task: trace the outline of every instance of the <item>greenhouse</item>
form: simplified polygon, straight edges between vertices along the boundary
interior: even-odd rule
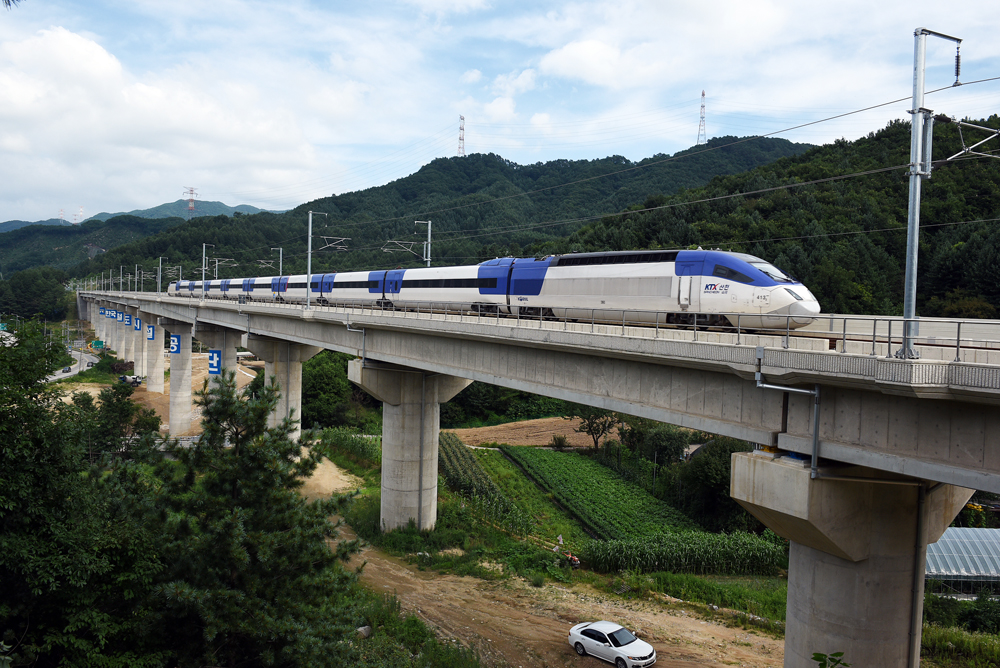
[[[940,540],[927,546],[926,567],[925,571],[929,590],[941,593],[974,594],[985,588],[995,592],[1000,590],[1000,529],[950,527],[946,529]]]

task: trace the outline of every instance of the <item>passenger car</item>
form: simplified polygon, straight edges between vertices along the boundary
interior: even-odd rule
[[[63,374],[64,373],[70,373],[71,371],[71,367],[69,366],[67,366],[62,369]]]
[[[591,655],[614,664],[618,668],[644,668],[656,663],[656,653],[652,646],[636,637],[628,630],[618,624],[608,621],[598,621],[578,624],[569,629],[568,642],[580,656]]]

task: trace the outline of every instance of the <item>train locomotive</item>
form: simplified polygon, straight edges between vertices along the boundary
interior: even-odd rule
[[[748,254],[698,249],[577,253],[534,258],[497,258],[476,265],[312,274],[309,289],[311,302],[318,305],[354,303],[390,308],[444,308],[486,314],[582,320],[629,322],[708,326],[736,326],[753,329],[800,327],[807,325],[821,312],[817,300],[804,285],[766,261]],[[171,282],[169,295],[214,298],[253,301],[305,303],[307,275],[208,280]]]

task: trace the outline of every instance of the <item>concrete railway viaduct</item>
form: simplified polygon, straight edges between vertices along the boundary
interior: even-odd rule
[[[984,339],[926,337],[916,340],[922,359],[896,359],[887,320],[820,323],[830,333],[818,337],[689,331],[612,324],[508,319],[448,312],[394,312],[358,307],[315,307],[170,298],[150,293],[80,292],[79,312],[94,323],[98,336],[148,378],[148,391],[163,392],[164,331],[178,339],[170,360],[170,433],[181,435],[191,424],[191,338],[220,351],[222,367],[236,367],[236,346],[245,346],[265,361],[267,373],[276,377],[284,395],[274,420],[299,409],[302,362],[324,348],[356,355],[349,378],[384,403],[382,520],[388,528],[400,527],[413,518],[423,529],[433,527],[436,515],[438,408],[474,379],[751,441],[762,448],[733,456],[731,494],[738,502],[791,543],[785,666],[812,667],[811,653],[845,651],[857,665],[918,666],[926,543],[935,542],[975,490],[1000,491],[1000,346]]]

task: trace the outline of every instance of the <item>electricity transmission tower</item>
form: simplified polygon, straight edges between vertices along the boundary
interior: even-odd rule
[[[702,145],[707,143],[706,126],[705,92],[703,89],[701,96],[700,118],[697,141],[696,140],[696,145]]]

